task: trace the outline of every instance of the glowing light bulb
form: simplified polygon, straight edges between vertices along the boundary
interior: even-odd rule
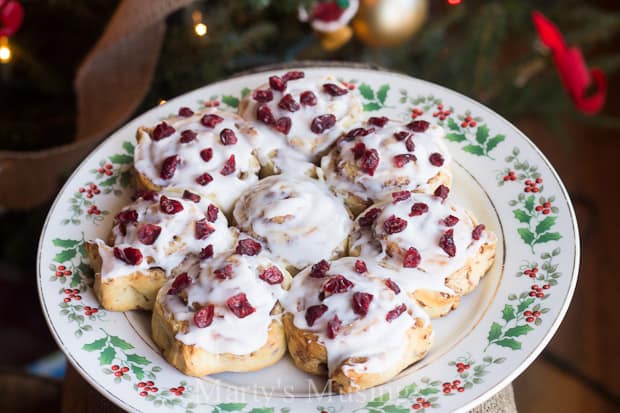
[[[0,37],[0,63],[5,64],[10,62],[12,56],[12,52],[9,45],[8,38],[6,37]]]
[[[158,105],[162,105],[166,103],[167,101],[164,99],[160,99]]]
[[[207,25],[201,22],[194,25],[194,30],[197,36],[202,37],[204,37],[207,33],[208,30]]]
[[[462,0],[448,0],[448,4],[453,5],[457,5],[461,4]]]

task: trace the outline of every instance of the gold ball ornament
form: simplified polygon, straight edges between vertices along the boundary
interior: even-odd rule
[[[371,46],[394,46],[412,37],[422,26],[428,16],[428,0],[360,0],[359,10],[352,23],[355,34],[364,44]]]

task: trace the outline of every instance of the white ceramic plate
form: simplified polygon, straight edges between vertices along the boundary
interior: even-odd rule
[[[534,360],[555,333],[568,307],[576,283],[579,260],[579,240],[574,212],[563,184],[542,153],[512,124],[478,103],[443,87],[394,73],[348,68],[303,69],[307,74],[330,73],[351,84],[361,94],[367,115],[380,114],[408,120],[414,117],[443,125],[448,133],[446,140],[455,160],[453,196],[498,235],[500,240],[496,263],[475,292],[463,299],[459,310],[433,323],[436,334],[435,344],[427,357],[384,385],[344,397],[323,392],[324,381],[297,371],[288,357],[272,367],[254,373],[222,374],[197,380],[183,375],[161,357],[149,336],[149,315],[143,312],[111,313],[100,308],[91,288],[92,276],[83,247],[84,240],[108,236],[114,215],[131,196],[130,174],[135,131],[139,125],[152,125],[186,105],[195,109],[217,102],[223,109],[235,111],[240,97],[266,80],[266,73],[240,77],[206,86],[151,110],[117,131],[88,156],[71,176],[53,204],[42,233],[38,254],[38,278],[41,303],[50,327],[61,349],[81,374],[106,397],[128,411],[150,411],[161,406],[174,411],[249,412],[356,412],[464,411],[484,401],[508,384]]]

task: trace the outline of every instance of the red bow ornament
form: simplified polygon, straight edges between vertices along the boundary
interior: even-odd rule
[[[569,93],[577,109],[587,114],[593,114],[601,110],[605,102],[607,87],[607,78],[601,69],[597,68],[588,69],[580,49],[576,47],[568,47],[559,29],[540,12],[535,11],[532,16],[534,24],[539,35],[540,40],[552,51],[554,62],[565,88]],[[593,85],[593,93],[586,93],[591,84]]]
[[[22,23],[24,15],[24,11],[22,6],[19,2],[12,0],[0,0],[0,37],[6,36],[7,37],[12,35],[18,30]]]

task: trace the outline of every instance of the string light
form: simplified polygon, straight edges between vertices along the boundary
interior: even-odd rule
[[[160,99],[158,105],[160,105],[160,106],[165,104],[167,101],[164,99]]]
[[[12,57],[12,52],[9,45],[8,37],[3,36],[1,37],[0,38],[0,63],[5,64],[9,63]]]
[[[196,35],[200,37],[204,37],[207,33],[208,31],[208,27],[203,21],[201,12],[197,10],[195,10],[192,14],[192,18],[194,25],[194,31]]]
[[[461,4],[462,0],[448,0],[448,4],[451,5],[457,5]]]

